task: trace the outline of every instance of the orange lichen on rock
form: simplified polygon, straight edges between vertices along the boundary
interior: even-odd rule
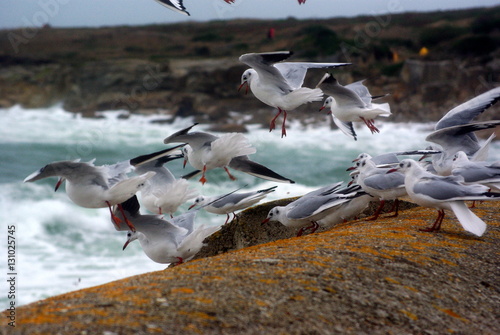
[[[122,334],[143,334],[151,332],[170,334],[187,333],[195,334],[332,333],[359,333],[369,331],[375,333],[423,333],[430,328],[437,333],[446,333],[451,330],[471,334],[500,334],[496,294],[500,280],[498,272],[490,270],[498,265],[500,230],[498,201],[481,204],[481,213],[488,225],[487,233],[481,238],[465,233],[454,217],[448,217],[440,232],[432,233],[418,231],[435,219],[435,211],[419,207],[402,211],[398,218],[382,218],[377,222],[358,220],[340,224],[330,230],[300,237],[287,238],[189,262],[166,270],[143,274],[91,288],[68,293],[18,308],[18,326],[22,334],[101,334],[107,331]],[[449,316],[437,318],[436,313]],[[237,227],[245,227],[240,221]],[[217,241],[225,236],[222,232]]]

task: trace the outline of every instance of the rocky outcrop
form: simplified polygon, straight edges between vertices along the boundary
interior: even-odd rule
[[[454,106],[494,87],[500,82],[500,51],[496,26],[500,12],[499,6],[488,9],[484,8],[446,12],[392,14],[388,16],[374,16],[317,20],[240,20],[145,26],[59,29],[55,28],[0,30],[0,108],[20,104],[26,107],[45,107],[61,102],[66,110],[94,117],[95,111],[121,109],[134,113],[162,113],[172,116],[194,116],[197,122],[238,125],[260,123],[267,126],[274,113],[273,109],[253,97],[237,91],[242,72],[248,67],[237,60],[242,53],[281,50],[296,51],[289,61],[349,62],[353,65],[332,70],[343,85],[363,78],[373,95],[391,93],[385,100],[390,103],[392,114],[388,121],[435,121]],[[320,102],[300,107],[292,117],[306,124],[326,121],[325,115],[317,112]],[[324,74],[324,70],[310,70],[304,85],[313,88]],[[500,113],[498,109],[489,111],[483,118],[498,119]],[[275,38],[266,38],[270,25],[276,30]],[[427,46],[427,54],[417,52],[423,46]]]
[[[135,276],[103,285],[64,294],[17,308],[16,329],[3,325],[2,334],[147,334],[152,333],[175,334],[370,334],[439,334],[452,333],[475,334],[496,334],[500,333],[498,303],[500,297],[498,265],[500,226],[498,219],[499,202],[483,202],[474,211],[489,224],[486,234],[479,238],[465,233],[455,218],[447,218],[440,233],[421,232],[419,228],[428,226],[435,218],[435,211],[418,207],[402,211],[397,218],[380,218],[376,221],[359,220],[340,224],[329,231],[279,240],[188,262],[166,270]]]

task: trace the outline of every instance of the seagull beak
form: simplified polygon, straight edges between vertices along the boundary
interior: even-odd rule
[[[356,169],[357,168],[353,166],[348,168],[347,167],[346,171],[352,171]]]
[[[59,179],[55,186],[54,192],[56,192],[59,188],[63,182],[64,180],[64,178],[62,177],[60,178]]]
[[[321,111],[325,109],[325,106],[323,106],[318,110]]]
[[[193,205],[189,206],[188,210],[190,210],[196,206],[196,204],[191,204]]]
[[[390,169],[385,173],[387,174],[396,172],[399,170],[396,168],[392,168],[394,169]]]
[[[187,156],[184,156],[183,167],[184,169],[186,165],[187,164],[188,160]]]
[[[264,219],[261,223],[262,224],[268,223],[270,220],[270,218],[268,218]]]
[[[248,92],[248,84],[245,80],[243,83],[242,82],[238,89],[238,93],[240,91],[242,87],[246,85],[245,96]]]
[[[123,246],[122,250],[126,250],[125,249],[131,241],[132,240],[128,239]]]

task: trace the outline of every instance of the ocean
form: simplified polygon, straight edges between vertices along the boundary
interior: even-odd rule
[[[162,140],[174,132],[193,124],[192,118],[176,119],[166,123],[153,122],[166,119],[164,115],[131,115],[127,118],[120,117],[124,112],[111,111],[101,113],[99,118],[86,118],[64,111],[60,105],[49,108],[28,110],[18,106],[0,110],[0,220],[2,229],[0,247],[2,256],[0,280],[4,283],[15,273],[15,302],[17,306],[66,292],[102,284],[137,274],[164,269],[167,265],[154,263],[143,252],[138,242],[131,243],[123,252],[122,247],[126,240],[126,232],[117,232],[112,225],[107,208],[87,209],[76,206],[66,196],[64,189],[54,192],[55,178],[50,178],[31,183],[22,183],[25,177],[50,162],[80,158],[84,161],[95,159],[95,165],[111,164],[166,148]],[[329,120],[313,126],[303,126],[293,120],[293,111],[288,117],[287,138],[280,138],[280,129],[271,132],[256,125],[248,126],[249,131],[246,135],[257,150],[252,159],[293,180],[296,184],[273,183],[235,171],[236,182],[229,180],[223,170],[207,172],[208,183],[203,186],[195,179],[190,182],[202,195],[222,194],[243,187],[246,191],[279,186],[265,201],[304,194],[313,189],[333,182],[349,180],[346,170],[358,153],[365,152],[374,155],[394,151],[423,149],[429,144],[424,140],[434,124],[376,122],[381,134],[371,134],[365,126],[357,129],[358,141],[351,140],[337,129],[331,129]],[[200,211],[196,221],[216,225],[224,222],[225,216]],[[183,169],[181,160],[166,165],[177,177],[190,172],[192,168]],[[500,141],[496,141],[490,149],[490,161],[500,160]],[[7,297],[7,287],[0,295],[3,310],[12,299]],[[15,254],[6,245],[15,238]],[[8,268],[8,257],[15,259],[14,268]],[[197,125],[194,130],[207,130],[207,125]],[[186,203],[179,213],[188,209]]]

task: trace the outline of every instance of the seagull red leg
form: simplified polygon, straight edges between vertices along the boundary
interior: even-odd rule
[[[370,220],[376,220],[380,214],[384,206],[385,202],[385,200],[381,200],[380,203],[379,207],[377,209],[372,217],[366,220],[372,221]]]
[[[421,231],[428,232],[432,232],[439,231],[443,220],[445,215],[445,213],[443,209],[439,210],[438,211],[438,215],[434,223],[431,227],[419,229]]]
[[[227,167],[224,167],[224,169],[228,175],[231,180],[236,180],[236,179],[229,171]]]
[[[278,112],[275,117],[271,120],[270,125],[270,132],[275,129],[276,125],[275,122],[278,117],[282,112],[283,111],[279,108],[278,107]]]
[[[111,216],[111,218],[116,227],[119,228],[119,224],[123,221],[115,215],[114,214],[111,207],[110,203],[107,200],[106,203],[108,206]]]
[[[205,177],[206,170],[206,166],[205,164],[202,170],[202,176],[199,180],[202,184],[203,186],[206,183],[207,179]]]
[[[281,138],[286,137],[287,133],[286,135],[286,127],[285,125],[287,116],[287,112],[284,110],[283,109],[284,119],[283,117],[282,128],[282,133]]]
[[[122,215],[125,220],[125,222],[129,228],[132,232],[135,232],[136,230],[135,226],[130,222],[126,216],[121,204],[117,204],[117,206],[120,211]],[[112,212],[110,204],[107,200],[106,202],[110,210],[112,217],[112,219],[116,226],[119,227],[119,223],[123,222],[122,221],[122,220],[115,216]]]
[[[394,203],[390,211],[390,212],[394,212],[395,213],[389,216],[386,217],[397,217],[398,215],[399,204],[399,200],[395,198]]]

